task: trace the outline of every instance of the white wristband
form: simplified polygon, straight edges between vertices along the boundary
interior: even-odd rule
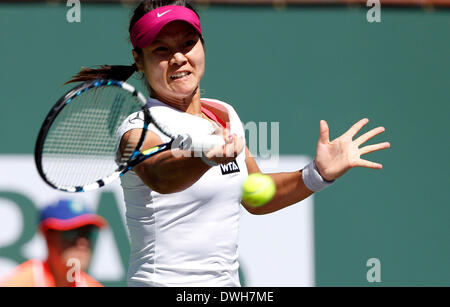
[[[320,174],[318,170],[314,160],[312,162],[303,168],[302,173],[302,177],[304,182],[308,189],[312,191],[317,192],[332,184],[336,180],[330,181],[328,181],[324,179],[323,178]]]

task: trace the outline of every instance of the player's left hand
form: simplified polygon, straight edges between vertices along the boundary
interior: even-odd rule
[[[385,131],[385,127],[378,127],[371,130],[360,136],[355,141],[353,138],[369,121],[366,117],[356,123],[345,133],[331,142],[329,140],[329,128],[327,122],[323,120],[320,121],[320,135],[317,147],[315,162],[319,172],[325,180],[331,181],[340,177],[353,167],[363,167],[375,169],[382,169],[382,164],[377,163],[362,159],[360,156],[373,152],[389,148],[391,143],[387,142],[372,145],[368,145],[361,148],[359,147],[373,137]]]

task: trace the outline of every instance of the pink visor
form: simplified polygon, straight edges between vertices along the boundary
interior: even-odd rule
[[[163,27],[171,21],[181,20],[187,22],[194,27],[197,32],[201,35],[202,34],[200,21],[195,12],[185,7],[172,5],[170,6],[166,6],[160,7],[149,12],[137,21],[130,31],[130,36],[133,47],[144,48],[149,46],[154,40]]]

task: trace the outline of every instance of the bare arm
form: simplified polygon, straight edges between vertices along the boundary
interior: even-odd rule
[[[201,157],[194,157],[193,153],[177,149],[173,149],[156,155],[149,158],[138,165],[133,169],[145,184],[155,191],[164,194],[179,192],[189,187],[197,181],[210,167],[202,161]],[[239,153],[238,139],[232,136],[232,139],[228,139],[227,143],[224,148],[215,148],[207,153],[208,158],[217,163],[227,163],[233,160],[235,156]],[[126,148],[133,147],[141,132],[141,129],[134,129],[125,133],[121,141],[120,150],[123,155]],[[152,131],[148,131],[147,135],[142,148],[146,149],[163,143],[160,137]],[[224,133],[224,139],[230,136]]]
[[[390,147],[390,143],[386,142],[359,147],[375,136],[385,131],[385,127],[377,127],[365,133],[353,141],[354,136],[370,121],[366,118],[356,123],[345,133],[333,141],[329,141],[329,127],[325,120],[320,122],[320,136],[317,145],[315,160],[319,172],[324,179],[330,181],[334,180],[342,176],[350,169],[356,167],[362,167],[376,169],[381,169],[382,165],[374,162],[362,159],[361,156],[372,152],[386,149]],[[314,193],[307,188],[303,181],[301,170],[294,172],[284,173],[268,174],[274,179],[276,187],[276,192],[272,200],[260,207],[255,208],[243,203],[244,207],[252,214],[264,214],[274,212],[295,203],[299,202]],[[246,148],[246,163],[249,173],[262,173],[250,153],[247,147]]]
[[[295,172],[288,172],[268,174],[267,175],[271,176],[275,183],[276,187],[276,192],[272,200],[260,207],[253,207],[248,205],[244,202],[242,203],[248,212],[259,215],[270,213],[274,212],[298,202],[299,202],[314,193],[308,189],[303,182],[301,170]],[[254,173],[261,173],[261,171],[247,148],[246,149],[246,163],[249,174]]]

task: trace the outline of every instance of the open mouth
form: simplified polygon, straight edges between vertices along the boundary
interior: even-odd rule
[[[192,72],[184,71],[183,72],[179,72],[170,76],[170,79],[173,80],[177,80],[190,75],[191,73]]]

